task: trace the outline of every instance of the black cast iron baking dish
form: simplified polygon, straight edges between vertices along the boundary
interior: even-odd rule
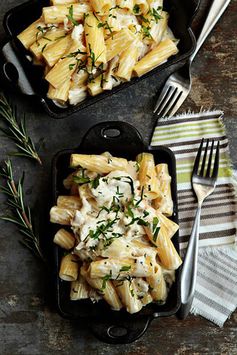
[[[54,250],[55,263],[54,276],[56,289],[57,303],[59,313],[64,317],[74,320],[87,320],[94,334],[103,341],[110,343],[129,343],[139,338],[146,330],[150,322],[155,318],[174,315],[178,310],[180,305],[180,271],[176,271],[176,280],[171,289],[165,305],[160,305],[156,303],[151,304],[145,307],[137,314],[132,315],[123,310],[117,312],[112,310],[103,300],[94,305],[90,300],[70,301],[69,294],[70,294],[69,283],[59,279],[58,274],[60,262],[63,251],[55,245]],[[172,196],[174,203],[174,212],[172,219],[178,224],[177,203],[176,178],[176,172],[175,159],[173,153],[165,147],[160,146],[154,147],[146,147],[138,131],[132,126],[124,122],[103,122],[92,127],[86,134],[82,140],[78,148],[59,152],[54,158],[52,165],[53,197],[52,205],[56,204],[56,200],[59,195],[67,193],[63,186],[63,180],[71,171],[69,168],[70,154],[78,152],[88,154],[99,154],[105,151],[109,151],[112,155],[126,158],[130,160],[134,160],[137,154],[143,152],[152,152],[154,156],[156,164],[161,163],[167,163],[172,180]],[[178,232],[172,239],[177,250],[179,251]],[[59,226],[51,225],[51,238],[55,234]]]
[[[12,9],[5,14],[3,25],[10,41],[4,45],[2,49],[2,56],[1,73],[3,78],[9,84],[19,88],[24,94],[37,97],[49,115],[55,118],[64,118],[98,101],[151,75],[159,75],[160,71],[172,66],[174,71],[183,65],[193,52],[196,44],[194,35],[190,27],[192,20],[198,6],[199,0],[164,0],[164,9],[170,13],[169,25],[173,31],[176,37],[180,39],[179,46],[179,53],[162,65],[148,73],[140,78],[134,78],[129,82],[122,84],[110,91],[105,92],[95,97],[89,97],[83,102],[76,106],[70,105],[64,108],[58,106],[51,100],[47,99],[47,92],[48,84],[43,78],[43,69],[39,66],[34,66],[27,58],[28,53],[23,47],[16,37],[19,33],[34,21],[41,16],[42,7],[49,6],[49,0],[31,0],[23,4]]]

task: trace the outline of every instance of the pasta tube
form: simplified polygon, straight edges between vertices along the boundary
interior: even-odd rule
[[[154,7],[155,9],[159,8],[163,8],[163,0],[147,0],[147,2],[152,10]]]
[[[177,224],[170,219],[168,218],[159,211],[156,211],[156,214],[160,222],[160,231],[161,233],[165,233],[169,239],[171,239],[177,231],[179,228],[178,224]]]
[[[138,59],[139,54],[139,50],[138,46],[137,41],[134,42],[130,44],[130,45],[120,56],[118,69],[116,73],[117,76],[128,81],[131,79],[132,72],[135,65]]]
[[[128,163],[126,159],[122,158],[118,158],[114,157],[108,158],[104,156],[100,155],[96,155],[76,154],[72,154],[71,157],[70,161],[70,165],[73,169],[80,166],[85,169],[99,173],[99,174],[108,173],[115,170],[119,170],[126,171],[128,166]]]
[[[157,253],[161,262],[162,266],[170,270],[176,270],[182,263],[182,261],[173,244],[171,240],[167,234],[165,230],[160,230],[156,239],[154,236],[151,230],[147,227],[145,227],[148,236],[151,242],[157,246]]]
[[[110,62],[107,70],[104,76],[102,86],[103,86],[103,90],[110,90],[115,86],[119,85],[120,84],[120,80],[118,79],[116,74],[114,73],[116,69],[119,60],[119,56],[115,56]]]
[[[158,181],[156,173],[154,159],[152,154],[150,153],[141,153],[136,158],[140,166],[138,175],[141,186],[142,187],[144,188],[144,195],[148,197],[149,199],[153,199],[157,198],[160,194],[159,184]]]
[[[42,52],[42,56],[46,62],[48,66],[52,67],[57,63],[59,59],[63,57],[63,56],[67,51],[69,49],[73,42],[70,35],[67,35],[56,41],[55,41],[48,47]]]
[[[129,29],[125,28],[119,32],[114,35],[108,39],[105,42],[107,50],[106,55],[107,61],[109,61],[117,55],[119,54],[128,48],[130,44],[134,41],[136,37],[133,34]]]
[[[167,288],[165,280],[163,275],[162,268],[161,266],[158,266],[155,273],[147,278],[146,279],[149,284],[151,291],[151,295],[154,301],[165,301],[167,297]]]
[[[69,91],[71,83],[70,77],[67,81],[66,79],[65,81],[60,87],[56,88],[55,88],[51,85],[49,85],[48,94],[47,92],[47,97],[53,100],[56,100],[60,102],[65,103],[68,99],[69,95]]]
[[[109,11],[113,6],[113,1],[111,0],[90,0],[91,5],[93,8],[93,10],[101,16],[107,14]]]
[[[70,5],[72,6],[64,5],[58,5],[54,6],[44,7],[42,11],[42,15],[45,23],[48,24],[55,23],[53,24],[63,23],[65,19],[69,18],[67,19],[74,21],[79,21],[83,19],[85,13],[87,13],[90,9],[90,5],[87,3],[78,3],[74,4]]]
[[[113,283],[121,299],[123,304],[126,308],[127,311],[132,314],[137,312],[140,311],[143,306],[142,302],[136,298],[134,281],[128,282],[130,281],[127,280],[123,281],[113,281]]]
[[[134,2],[133,13],[136,15],[146,14],[149,10],[149,5],[147,1],[148,0],[135,0]]]
[[[83,59],[85,55],[84,49],[85,48],[81,46],[76,42],[74,42],[70,48],[69,52],[70,52],[68,55],[56,63],[56,64],[49,72],[46,76],[45,79],[52,85],[56,88],[58,88],[65,82],[65,78],[71,78],[73,74],[76,69],[78,59]]]
[[[100,27],[100,23],[98,19],[94,13],[90,12],[86,14],[86,16],[84,25],[85,31],[85,35],[87,51],[89,59],[88,61],[88,65],[92,66],[98,66],[102,63],[106,63],[106,48],[104,38],[103,27]]]
[[[153,200],[153,207],[158,210],[162,213],[167,216],[172,216],[173,212],[173,202],[171,192],[171,176],[169,175],[168,166],[167,164],[160,164],[156,165],[156,171],[159,183],[160,191],[160,195],[157,199]]]
[[[44,36],[35,42],[31,45],[30,50],[33,54],[37,60],[41,60],[43,57],[43,52],[51,46],[56,42],[62,37],[65,36],[65,31],[64,29],[54,28],[49,31],[46,32]]]
[[[55,223],[63,225],[70,225],[71,223],[71,219],[74,217],[75,211],[71,209],[60,208],[60,207],[55,206],[51,208],[50,213],[50,221],[51,223]]]
[[[75,238],[73,234],[69,232],[62,228],[59,230],[58,230],[54,237],[53,242],[58,245],[64,249],[69,250],[73,248],[75,244]]]
[[[89,286],[85,280],[80,274],[78,277],[78,280],[71,282],[70,300],[74,301],[78,300],[85,299],[89,298]]]
[[[63,5],[76,3],[79,1],[75,0],[51,0],[53,6],[54,5]]]
[[[88,91],[91,96],[95,96],[103,92],[103,74],[100,75],[88,83],[87,87],[88,89]]]
[[[79,270],[78,263],[78,258],[76,255],[72,254],[68,254],[62,258],[60,267],[59,276],[62,280],[67,281],[76,281],[78,276],[78,268]]]
[[[134,70],[137,76],[141,76],[149,71],[153,69],[168,59],[169,57],[178,53],[178,49],[176,45],[172,40],[168,39],[165,40],[161,42],[160,43],[160,44],[147,54],[135,65]]]
[[[89,274],[91,278],[101,278],[105,276],[110,273],[112,279],[116,279],[121,280],[128,275],[136,277],[145,277],[152,274],[154,267],[151,261],[151,257],[149,255],[145,257],[143,256],[133,259],[116,259],[110,258],[91,262],[89,269]]]
[[[113,8],[113,9],[109,11],[109,16],[107,16],[106,20],[107,26],[105,26],[105,34],[109,36],[111,36],[111,29],[113,32],[117,32],[121,30],[121,22],[119,18],[118,17],[118,13],[116,8]]]
[[[116,2],[119,7],[122,8],[123,8],[130,11],[131,13],[133,10],[134,4],[134,0],[117,0]]]
[[[21,32],[17,37],[26,49],[30,49],[29,48],[31,45],[42,37],[46,31],[45,26],[45,24],[41,18],[29,25],[23,32]]]
[[[169,16],[167,12],[163,11],[162,10],[159,14],[160,18],[161,17],[158,21],[154,19],[154,15],[149,15],[150,24],[150,28],[151,27],[149,31],[152,38],[157,44],[161,41],[164,34],[168,27],[168,20]],[[157,9],[152,11],[156,11],[157,13]]]
[[[146,281],[142,278],[135,278],[133,279],[135,288],[135,293],[138,299],[142,302],[143,306],[148,304],[152,302],[153,300],[153,299],[149,291],[149,285],[147,281]]]
[[[59,196],[57,199],[57,206],[63,208],[75,210],[79,210],[82,206],[82,204],[80,198],[76,196]]]
[[[88,274],[85,266],[84,266],[82,267],[81,268],[81,275],[85,278],[89,285],[95,289],[102,294],[102,296],[106,302],[110,305],[113,310],[119,310],[123,307],[112,283],[109,279],[109,277],[102,279],[92,279]]]

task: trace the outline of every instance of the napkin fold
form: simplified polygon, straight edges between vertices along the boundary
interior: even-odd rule
[[[220,151],[219,174],[215,191],[204,202],[201,215],[197,280],[195,294],[191,312],[203,316],[221,327],[237,306],[237,251],[236,244],[237,238],[236,234],[237,222],[236,181],[233,177],[233,170],[231,164],[227,137],[222,117],[223,111],[194,113],[188,113],[170,118],[164,118],[159,120],[153,134],[151,145],[163,145],[168,147],[175,153],[177,169],[177,180],[180,232],[180,241],[181,255],[184,256],[190,235],[197,206],[197,200],[191,186],[191,175],[195,158],[202,138],[214,138],[220,140]]]

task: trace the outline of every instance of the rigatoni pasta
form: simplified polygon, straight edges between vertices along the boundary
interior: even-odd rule
[[[135,76],[141,76],[159,65],[178,52],[177,41],[168,25],[169,14],[163,10],[163,1],[139,0],[79,0],[51,0],[52,6],[43,7],[41,17],[17,36],[24,46],[34,57],[34,62],[46,66],[45,79],[49,84],[48,97],[61,105],[69,104],[76,105],[83,101],[88,95],[95,96],[124,82],[129,81]],[[74,74],[83,72],[87,75],[83,85],[78,83]],[[70,81],[70,90],[67,89]],[[67,85],[63,82],[67,81]]]
[[[152,153],[143,153],[139,154],[136,161],[128,161],[124,158],[114,157],[108,151],[100,155],[72,154],[70,164],[75,170],[64,181],[64,186],[72,195],[62,195],[57,198],[57,205],[51,208],[50,219],[53,223],[68,225],[67,229],[60,228],[53,238],[55,243],[70,253],[62,257],[59,275],[62,280],[71,282],[70,299],[74,301],[87,298],[93,301],[102,298],[110,305],[113,310],[120,310],[123,306],[130,313],[135,313],[151,302],[165,303],[170,288],[175,278],[166,277],[181,265],[182,261],[173,243],[172,238],[178,229],[178,225],[161,212],[162,204],[169,205],[172,198],[170,188],[170,181],[168,169],[164,163],[156,165]],[[162,195],[157,208],[154,197]]]

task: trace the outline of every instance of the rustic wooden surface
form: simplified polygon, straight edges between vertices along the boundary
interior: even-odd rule
[[[61,318],[56,312],[48,295],[49,286],[46,273],[27,250],[23,249],[17,242],[20,237],[12,225],[1,222],[0,231],[0,353],[5,355],[24,354],[34,355],[43,354],[127,354],[131,355],[154,354],[215,354],[232,355],[237,354],[237,311],[232,315],[223,328],[219,328],[201,317],[190,316],[186,321],[179,321],[174,317],[153,321],[145,335],[131,345],[110,345],[102,343],[93,337],[84,324],[75,324]],[[16,94],[9,94],[19,108],[19,113],[26,112],[29,130],[35,142],[41,144],[41,155],[45,165],[41,168],[24,160],[14,159],[15,173],[20,174],[22,170],[26,170],[26,195],[30,205],[35,206],[36,214],[40,215],[41,227],[43,231],[46,206],[50,190],[50,165],[52,157],[59,149],[76,146],[85,131],[96,122],[104,120],[122,120],[132,123],[141,131],[146,142],[150,139],[154,120],[152,110],[159,85],[154,77],[141,83],[73,116],[68,120],[56,121],[49,118],[34,101]],[[193,66],[193,87],[189,97],[181,110],[191,109],[197,111],[200,107],[221,109],[225,111],[225,122],[230,142],[231,155],[235,167],[237,166],[236,143],[237,130],[236,63],[237,52],[236,44],[237,0],[232,0],[231,4],[197,56]],[[199,14],[195,22],[195,31],[198,33],[210,1],[202,0]],[[2,162],[13,148],[11,143],[6,139],[1,138],[0,155]],[[1,3],[0,23],[5,12],[13,6],[20,4],[23,0],[8,0]],[[0,214],[6,212],[3,195],[0,195]],[[0,32],[0,40],[6,39],[2,26]],[[47,230],[43,236],[47,239]]]

